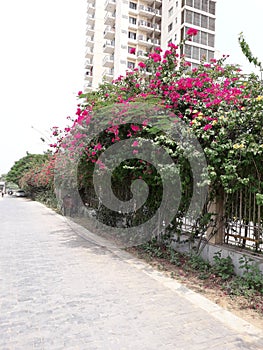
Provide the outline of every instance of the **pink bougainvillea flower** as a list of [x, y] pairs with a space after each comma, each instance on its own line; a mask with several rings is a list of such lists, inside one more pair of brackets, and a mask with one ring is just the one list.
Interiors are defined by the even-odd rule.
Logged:
[[138, 65], [140, 68], [145, 68], [146, 66], [147, 65], [143, 62], [139, 62]]
[[203, 131], [206, 131], [212, 128], [212, 125], [210, 124], [206, 124], [203, 129], [205, 130]]
[[82, 95], [82, 93], [84, 92], [80, 91], [78, 92], [78, 96]]
[[136, 49], [135, 48], [131, 48], [130, 50], [130, 54], [135, 54], [136, 53]]
[[84, 136], [86, 136], [82, 134], [78, 132], [79, 133], [77, 133], [74, 135], [75, 139], [80, 139]]
[[196, 36], [198, 32], [198, 30], [193, 28], [190, 28], [188, 29], [186, 34], [189, 36]]
[[140, 127], [135, 125], [131, 125], [131, 129], [135, 132], [140, 131]]
[[166, 50], [163, 56], [164, 59], [168, 56], [172, 54], [172, 51], [170, 50]]
[[169, 43], [168, 46], [169, 47], [172, 49], [176, 49], [174, 50], [178, 49], [178, 46], [172, 43]]
[[95, 144], [94, 150], [101, 150], [102, 148], [102, 146], [99, 142], [96, 146]]
[[82, 112], [81, 108], [77, 108], [76, 115], [81, 115]]
[[149, 56], [149, 58], [152, 58], [154, 62], [160, 62], [161, 61], [161, 57], [160, 54], [156, 53], [151, 53]]

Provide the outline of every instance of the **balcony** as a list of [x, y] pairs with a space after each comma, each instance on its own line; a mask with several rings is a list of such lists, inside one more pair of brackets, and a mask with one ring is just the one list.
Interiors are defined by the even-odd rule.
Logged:
[[149, 6], [151, 5], [155, 5], [155, 9], [156, 8], [158, 7], [159, 9], [162, 5], [162, 0], [143, 0], [143, 2], [148, 4]]
[[103, 79], [108, 82], [112, 82], [114, 75], [114, 70], [113, 68], [111, 69], [106, 69], [103, 73]]
[[94, 25], [88, 24], [86, 28], [86, 35], [91, 36], [95, 35], [94, 34]]
[[138, 38], [139, 43], [140, 43], [146, 46], [146, 47], [159, 46], [160, 46], [161, 42], [160, 39], [151, 38], [147, 38], [147, 37], [143, 35], [139, 35]]
[[138, 21], [135, 23], [129, 22], [128, 25], [129, 29], [133, 30], [137, 30], [138, 26]]
[[148, 52], [141, 50], [140, 49], [137, 53], [137, 55], [138, 59], [142, 60], [147, 58], [148, 54]]
[[153, 18], [155, 16], [161, 17], [161, 11], [148, 6], [141, 5], [139, 6], [140, 14], [141, 14], [148, 18]]
[[89, 3], [88, 5], [87, 12], [88, 14], [93, 15], [95, 14], [95, 4]]
[[94, 8], [96, 4], [96, 0], [89, 0], [87, 1], [88, 5], [92, 5]]
[[93, 65], [93, 59], [92, 58], [88, 58], [87, 60], [86, 58], [85, 65], [86, 70], [89, 70]]
[[116, 0], [106, 0], [105, 5], [105, 10], [108, 11], [113, 12], [116, 8]]
[[94, 80], [93, 79], [92, 66], [91, 69], [86, 71], [85, 78], [86, 80], [90, 81]]
[[91, 81], [87, 81], [85, 85], [84, 86], [85, 91], [87, 92], [91, 92], [93, 90], [92, 86], [92, 82]]
[[134, 53], [133, 51], [133, 53], [128, 50], [128, 58], [132, 60], [136, 59], [136, 50], [134, 47], [135, 51]]
[[139, 23], [140, 30], [141, 29], [145, 31], [150, 32], [154, 31], [161, 32], [161, 28], [159, 24], [149, 22], [142, 20], [140, 20]]
[[115, 13], [107, 12], [104, 19], [105, 20], [105, 24], [110, 26], [114, 27], [115, 22], [116, 18], [116, 17]]
[[103, 48], [103, 52], [106, 53], [113, 54], [114, 52], [115, 46], [115, 42], [114, 40], [110, 41], [108, 40], [104, 43]]
[[113, 27], [109, 26], [107, 27], [106, 28], [104, 32], [104, 39], [111, 40], [113, 40], [115, 37], [115, 29]]
[[94, 44], [94, 37], [93, 36], [89, 36], [88, 38], [87, 36], [86, 43], [86, 47], [90, 47], [93, 48]]
[[87, 15], [87, 19], [86, 23], [92, 25], [94, 23], [95, 19], [95, 15], [93, 14], [89, 14]]
[[91, 59], [93, 56], [93, 47], [87, 47], [85, 54], [85, 57]]
[[108, 55], [104, 57], [103, 61], [103, 65], [104, 67], [113, 68], [114, 64], [114, 55]]

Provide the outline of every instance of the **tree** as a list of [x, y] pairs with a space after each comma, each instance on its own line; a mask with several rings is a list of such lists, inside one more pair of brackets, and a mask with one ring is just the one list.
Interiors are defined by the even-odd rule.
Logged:
[[28, 154], [24, 157], [23, 157], [17, 161], [15, 163], [11, 168], [6, 177], [7, 182], [12, 182], [18, 185], [20, 180], [26, 172], [35, 167], [42, 164], [47, 158], [49, 156], [46, 154]]

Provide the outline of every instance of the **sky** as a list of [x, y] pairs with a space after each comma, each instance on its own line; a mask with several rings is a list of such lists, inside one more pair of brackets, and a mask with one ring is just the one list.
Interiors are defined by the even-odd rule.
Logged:
[[[15, 162], [28, 153], [42, 153], [48, 149], [50, 130], [53, 126], [65, 127], [68, 123], [67, 116], [75, 117], [77, 102], [77, 93], [84, 88], [86, 9], [86, 0], [16, 0], [8, 1], [0, 0], [0, 42], [1, 46], [0, 63], [0, 119], [1, 123], [0, 138], [0, 174], [6, 174]], [[239, 63], [245, 72], [255, 71], [244, 57], [238, 44], [238, 34], [242, 31], [254, 54], [263, 61], [263, 51], [260, 24], [263, 11], [263, 0], [217, 0], [216, 41], [216, 49], [222, 54], [230, 54], [229, 63]], [[47, 143], [40, 141], [44, 137]]]

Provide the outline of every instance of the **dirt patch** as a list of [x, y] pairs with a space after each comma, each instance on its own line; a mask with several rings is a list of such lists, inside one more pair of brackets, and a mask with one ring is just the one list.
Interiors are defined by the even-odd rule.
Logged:
[[222, 279], [214, 275], [212, 275], [205, 279], [200, 279], [200, 273], [193, 271], [187, 271], [182, 267], [184, 263], [182, 260], [182, 266], [177, 266], [162, 258], [152, 257], [148, 255], [139, 247], [134, 247], [125, 249], [130, 253], [138, 258], [143, 260], [152, 266], [155, 270], [162, 271], [168, 277], [176, 280], [190, 289], [205, 296], [208, 299], [257, 327], [263, 330], [263, 298], [262, 294], [257, 294], [249, 297], [230, 295], [228, 290], [222, 289]]

